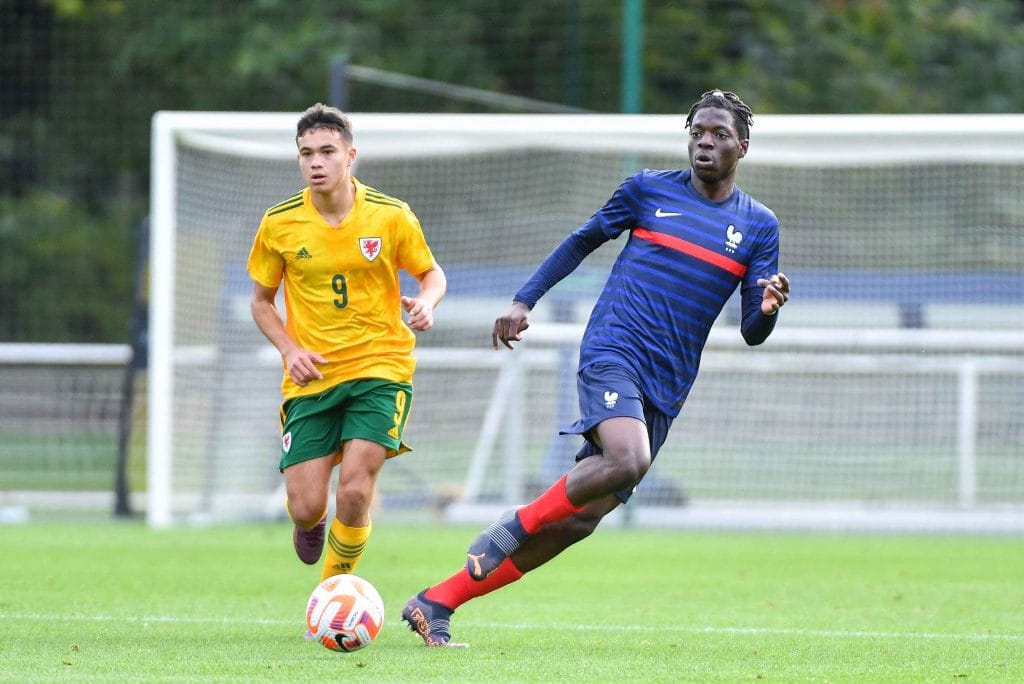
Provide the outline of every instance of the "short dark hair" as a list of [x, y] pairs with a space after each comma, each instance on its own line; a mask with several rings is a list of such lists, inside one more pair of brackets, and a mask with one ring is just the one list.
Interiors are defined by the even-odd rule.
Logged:
[[337, 131], [342, 137], [347, 145], [351, 145], [353, 140], [352, 127], [348, 118], [340, 109], [319, 103], [317, 103], [306, 109], [297, 123], [296, 134], [296, 140], [310, 130], [321, 128]]
[[716, 89], [703, 93], [698, 101], [693, 104], [689, 111], [686, 121], [686, 128], [689, 129], [695, 115], [699, 110], [707, 108], [718, 108], [726, 110], [732, 114], [737, 132], [741, 140], [749, 138], [749, 129], [753, 124], [753, 117], [751, 108], [742, 101], [735, 93]]

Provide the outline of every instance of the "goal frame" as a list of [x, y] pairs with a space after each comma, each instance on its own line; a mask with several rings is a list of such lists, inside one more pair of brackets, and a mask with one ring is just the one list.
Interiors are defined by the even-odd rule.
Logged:
[[[158, 111], [152, 118], [151, 207], [148, 418], [147, 523], [156, 529], [173, 525], [171, 493], [174, 423], [174, 327], [176, 254], [176, 142], [180, 136], [192, 136], [207, 147], [263, 158], [287, 159], [295, 155], [294, 138], [295, 113], [213, 112]], [[747, 159], [762, 165], [813, 166], [852, 166], [909, 162], [938, 163], [951, 159], [989, 163], [1019, 163], [1024, 156], [1024, 115], [963, 115], [759, 115]], [[374, 157], [409, 157], [519, 148], [528, 145], [601, 151], [674, 151], [685, 162], [684, 117], [680, 115], [531, 114], [401, 114], [351, 113], [359, 153]], [[808, 145], [807, 138], [828, 138], [829, 145]], [[981, 126], [989, 135], [981, 141], [975, 133]], [[246, 131], [245, 145], [240, 145], [239, 129]]]

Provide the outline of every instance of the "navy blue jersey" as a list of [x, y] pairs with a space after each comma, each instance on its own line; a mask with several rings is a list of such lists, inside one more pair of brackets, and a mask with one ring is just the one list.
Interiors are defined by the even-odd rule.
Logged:
[[701, 354], [712, 325], [736, 287], [741, 283], [742, 313], [741, 331], [748, 344], [760, 344], [773, 329], [776, 316], [766, 316], [759, 311], [764, 289], [755, 282], [778, 273], [779, 229], [774, 213], [737, 187], [725, 202], [712, 202], [692, 187], [689, 170], [643, 171], [626, 179], [605, 205], [579, 228], [569, 235], [545, 260], [514, 298], [532, 307], [547, 290], [577, 267], [584, 257], [605, 242], [628, 232], [628, 241], [618, 257], [590, 317], [581, 343], [580, 368], [601, 361], [628, 365], [641, 380], [646, 399], [669, 416], [677, 416], [698, 372]]

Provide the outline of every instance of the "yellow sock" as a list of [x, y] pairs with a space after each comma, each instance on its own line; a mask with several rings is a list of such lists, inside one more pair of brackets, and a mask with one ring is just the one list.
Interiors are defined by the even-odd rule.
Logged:
[[321, 581], [333, 575], [354, 573], [355, 568], [361, 557], [372, 528], [372, 523], [364, 527], [351, 527], [342, 523], [335, 517], [332, 521], [325, 548], [326, 552]]

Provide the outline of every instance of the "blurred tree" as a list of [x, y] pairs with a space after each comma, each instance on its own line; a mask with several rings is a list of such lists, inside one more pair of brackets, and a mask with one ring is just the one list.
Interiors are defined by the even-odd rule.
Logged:
[[993, 0], [984, 3], [961, 0], [923, 0], [888, 2], [877, 0], [732, 0], [724, 2], [699, 1], [690, 3], [652, 2], [648, 21], [648, 111], [672, 111], [679, 101], [714, 86], [735, 89], [761, 113], [900, 113], [1021, 111], [1024, 95], [1014, 84], [1024, 79], [1024, 4], [1016, 0]]
[[46, 73], [51, 54], [49, 37], [53, 20], [52, 11], [33, 0], [0, 0], [0, 92], [0, 161], [0, 186], [6, 194], [19, 195], [30, 189], [37, 179], [38, 171], [36, 160], [28, 151], [32, 148], [21, 143], [31, 137], [34, 123], [45, 114], [49, 96], [48, 83], [38, 75]]
[[[337, 54], [346, 54], [353, 63], [600, 111], [619, 108], [622, 0], [552, 0], [540, 4], [496, 0], [350, 0], [342, 4], [334, 0], [180, 0], [172, 3], [131, 0], [0, 0], [0, 223], [0, 293], [25, 291], [16, 278], [45, 271], [51, 261], [42, 248], [83, 251], [81, 267], [132, 269], [134, 229], [147, 209], [150, 120], [158, 109], [298, 111], [314, 101], [327, 99], [329, 64]], [[1020, 112], [1024, 104], [1024, 3], [1016, 0], [696, 0], [646, 0], [644, 37], [644, 111], [677, 114], [705, 89], [722, 86], [740, 92], [758, 113], [897, 112]], [[52, 310], [45, 328], [30, 327], [41, 341], [94, 338], [96, 342], [122, 339], [130, 312], [130, 278], [106, 274], [93, 293], [77, 287], [32, 303]], [[354, 111], [480, 111], [481, 105], [362, 82], [350, 84], [348, 108]], [[30, 325], [5, 306], [0, 309], [0, 339], [26, 339], [17, 326]], [[90, 240], [32, 241], [54, 226], [89, 232]]]
[[65, 197], [41, 190], [19, 199], [0, 199], [0, 340], [24, 342], [52, 341], [71, 342], [125, 341], [128, 330], [133, 272], [130, 246], [135, 234], [120, 228], [106, 216], [89, 214]]

